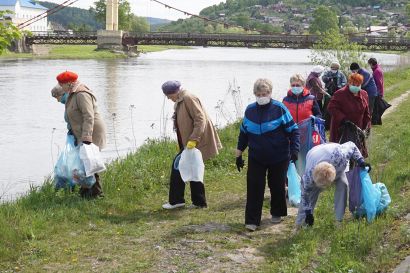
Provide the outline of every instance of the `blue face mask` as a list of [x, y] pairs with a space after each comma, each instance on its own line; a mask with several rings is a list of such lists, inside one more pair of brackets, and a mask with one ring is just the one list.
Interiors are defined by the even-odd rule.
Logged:
[[303, 87], [301, 87], [293, 86], [292, 88], [291, 86], [291, 91], [294, 95], [298, 95], [302, 93], [303, 91]]
[[67, 100], [68, 96], [68, 93], [64, 93], [61, 98], [60, 101], [60, 103], [65, 104]]
[[361, 90], [361, 86], [359, 86], [349, 85], [349, 89], [352, 93], [356, 94]]

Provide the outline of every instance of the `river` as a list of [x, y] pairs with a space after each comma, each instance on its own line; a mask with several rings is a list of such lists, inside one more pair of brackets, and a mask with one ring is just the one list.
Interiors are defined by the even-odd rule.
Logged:
[[[203, 104], [216, 125], [220, 128], [240, 115], [248, 103], [254, 100], [252, 92], [254, 80], [262, 77], [271, 79], [273, 83], [273, 98], [281, 100], [286, 93], [289, 83], [289, 77], [295, 73], [308, 74], [312, 66], [309, 62], [309, 50], [276, 49], [216, 48], [197, 48], [183, 50], [170, 50], [142, 55], [138, 58], [114, 60], [33, 60], [29, 59], [11, 60], [0, 60], [0, 199], [4, 200], [13, 199], [26, 192], [32, 186], [40, 186], [51, 173], [59, 153], [64, 146], [66, 130], [66, 125], [63, 118], [64, 106], [51, 97], [50, 91], [56, 83], [55, 76], [66, 69], [79, 73], [79, 80], [91, 88], [96, 94], [100, 111], [105, 119], [108, 129], [108, 147], [102, 152], [107, 161], [133, 151], [148, 138], [157, 138], [164, 135], [173, 136], [171, 119], [173, 106], [171, 101], [166, 100], [161, 91], [161, 84], [168, 79], [179, 79], [184, 88], [199, 96]], [[400, 62], [400, 55], [371, 54], [381, 62], [385, 70], [390, 69]], [[239, 87], [240, 92], [233, 92], [236, 96], [236, 105], [232, 96], [228, 91], [230, 85]]]

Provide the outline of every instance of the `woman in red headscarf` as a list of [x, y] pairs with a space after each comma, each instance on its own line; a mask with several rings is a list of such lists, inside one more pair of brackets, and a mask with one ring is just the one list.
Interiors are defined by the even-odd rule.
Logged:
[[[106, 129], [105, 124], [99, 113], [94, 93], [86, 86], [78, 81], [78, 76], [75, 72], [66, 71], [61, 73], [56, 77], [59, 84], [68, 95], [65, 105], [66, 113], [69, 124], [78, 144], [82, 143], [87, 145], [93, 143], [101, 149], [105, 147], [106, 139]], [[92, 197], [101, 196], [103, 193], [99, 177], [96, 173], [96, 182], [90, 189], [82, 187], [80, 189], [80, 195], [84, 197]]]

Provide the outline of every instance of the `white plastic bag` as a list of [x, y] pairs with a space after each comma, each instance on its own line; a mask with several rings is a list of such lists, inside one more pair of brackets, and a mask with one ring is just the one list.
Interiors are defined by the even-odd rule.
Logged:
[[198, 149], [194, 148], [192, 149], [186, 149], [181, 153], [181, 157], [179, 163], [179, 171], [184, 182], [194, 181], [199, 182], [203, 182], [205, 165], [204, 166], [202, 155]]
[[89, 145], [83, 144], [80, 148], [80, 157], [84, 164], [86, 175], [88, 177], [100, 172], [104, 171], [106, 168], [101, 156], [100, 152], [99, 147], [92, 143]]

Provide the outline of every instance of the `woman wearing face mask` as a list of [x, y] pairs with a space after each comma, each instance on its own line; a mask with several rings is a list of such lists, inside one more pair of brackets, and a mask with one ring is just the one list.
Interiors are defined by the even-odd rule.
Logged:
[[284, 105], [287, 107], [295, 122], [298, 123], [308, 118], [312, 115], [321, 118], [321, 112], [314, 96], [310, 94], [308, 89], [304, 87], [305, 81], [303, 77], [299, 74], [295, 74], [290, 78], [290, 82], [291, 88], [288, 92], [286, 97], [283, 100]]
[[[94, 93], [86, 86], [78, 81], [78, 74], [68, 71], [66, 71], [59, 74], [56, 78], [59, 84], [67, 95], [65, 106], [66, 115], [69, 125], [78, 145], [82, 143], [86, 145], [93, 143], [101, 149], [105, 148], [106, 138], [106, 131], [105, 124], [99, 113]], [[80, 193], [81, 197], [94, 197], [103, 196], [99, 175], [95, 173], [96, 183], [90, 188], [80, 187]]]
[[[60, 85], [57, 84], [51, 91], [52, 97], [53, 97], [59, 102], [65, 105], [68, 95], [68, 93], [65, 93], [63, 89]], [[64, 114], [64, 118], [67, 124], [68, 133], [71, 134], [72, 134], [71, 127], [68, 121], [68, 118], [65, 111]]]
[[339, 129], [346, 121], [350, 121], [363, 130], [370, 128], [370, 120], [371, 122], [367, 92], [361, 89], [361, 85], [363, 82], [363, 76], [357, 73], [349, 75], [348, 85], [341, 89], [335, 92], [330, 101], [328, 106], [328, 110], [332, 116], [330, 130], [330, 142], [339, 142], [341, 137]]
[[321, 82], [320, 77], [324, 70], [323, 66], [319, 65], [318, 65], [314, 67], [313, 68], [306, 81], [306, 86], [309, 90], [312, 95], [315, 96], [317, 102], [319, 106], [321, 112], [323, 112], [323, 99], [324, 95], [328, 95], [324, 88], [323, 87]]
[[247, 183], [247, 196], [245, 216], [245, 228], [251, 231], [256, 230], [261, 221], [262, 209], [266, 180], [267, 179], [271, 195], [270, 210], [272, 223], [277, 223], [281, 222], [281, 217], [287, 215], [287, 211], [285, 191], [285, 186], [287, 171], [289, 160], [296, 161], [299, 150], [299, 131], [297, 126], [288, 110], [282, 103], [271, 98], [272, 92], [272, 83], [267, 79], [258, 79], [254, 85], [254, 93], [256, 98], [256, 102], [251, 104], [247, 107], [243, 121], [240, 128], [236, 153], [236, 164], [239, 172], [244, 166], [244, 161], [241, 156], [243, 152], [249, 145], [248, 160]]

